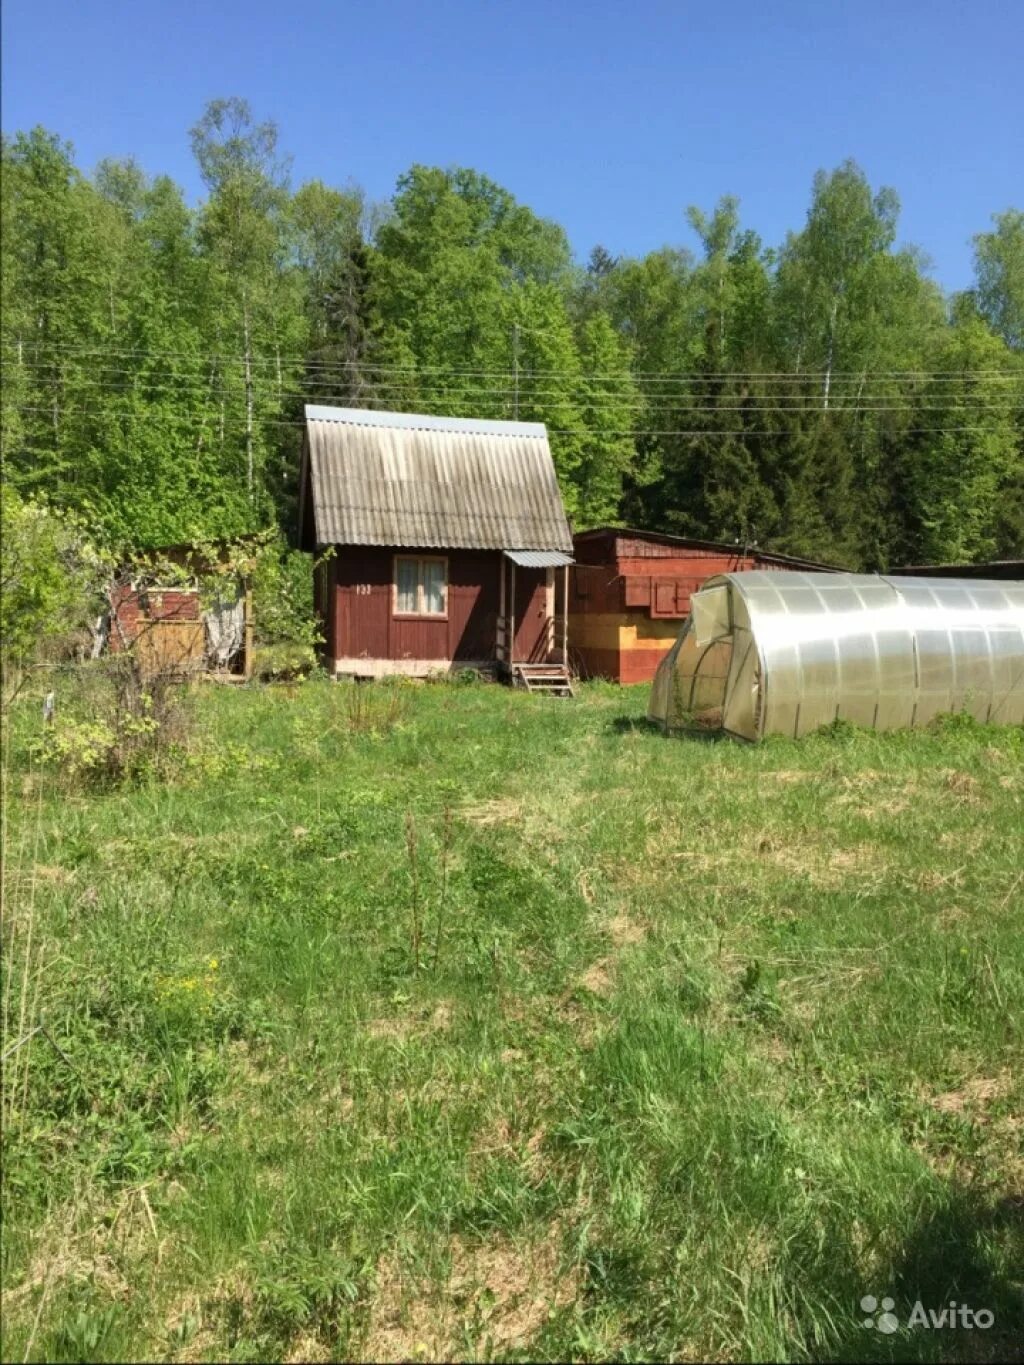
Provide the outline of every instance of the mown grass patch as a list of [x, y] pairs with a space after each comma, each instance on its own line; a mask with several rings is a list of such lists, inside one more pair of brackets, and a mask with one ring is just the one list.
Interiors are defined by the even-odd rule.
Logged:
[[[486, 686], [361, 687], [313, 682], [285, 688], [201, 689], [188, 699], [191, 733], [172, 776], [83, 789], [32, 766], [33, 703], [13, 717], [7, 764], [5, 987], [8, 1044], [42, 1018], [48, 1030], [7, 1059], [4, 1098], [3, 1357], [48, 1359], [359, 1358], [1003, 1359], [1022, 1328], [1021, 1058], [1024, 748], [1020, 732], [952, 724], [915, 735], [836, 734], [751, 747], [709, 739], [667, 740], [644, 725], [645, 690], [590, 685], [562, 703]], [[951, 1297], [996, 1312], [991, 1331], [875, 1333], [862, 1327], [863, 1294], [943, 1308]]]

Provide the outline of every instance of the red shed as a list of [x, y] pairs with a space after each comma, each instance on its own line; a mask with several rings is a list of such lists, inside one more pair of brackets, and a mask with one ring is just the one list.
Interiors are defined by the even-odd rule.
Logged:
[[604, 677], [623, 684], [651, 681], [660, 662], [677, 637], [681, 621], [689, 614], [690, 594], [715, 574], [748, 569], [795, 569], [831, 571], [829, 566], [749, 547], [630, 529], [605, 527], [577, 534], [574, 539], [575, 565], [572, 572], [569, 613], [573, 663], [583, 677]]
[[318, 570], [317, 603], [323, 625], [327, 666], [336, 674], [370, 677], [399, 673], [417, 676], [461, 666], [499, 672], [526, 685], [565, 686], [566, 606], [572, 545], [544, 425], [313, 406], [307, 406], [300, 493], [300, 541], [306, 549], [335, 548]]
[[[250, 587], [246, 573], [230, 569], [231, 542], [222, 541], [205, 548], [184, 544], [150, 549], [134, 565], [126, 564], [108, 593], [109, 607], [104, 639], [110, 653], [133, 652], [144, 675], [164, 673], [192, 674], [207, 670], [216, 671], [220, 677], [243, 680], [249, 677], [252, 666], [252, 612]], [[207, 601], [203, 600], [199, 583], [207, 585]]]

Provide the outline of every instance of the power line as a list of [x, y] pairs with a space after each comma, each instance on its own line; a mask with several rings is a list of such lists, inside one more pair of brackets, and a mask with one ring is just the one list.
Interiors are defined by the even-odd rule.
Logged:
[[[947, 379], [951, 382], [982, 378], [1021, 382], [1022, 376], [1006, 369], [915, 369], [908, 370], [882, 369], [783, 371], [659, 371], [627, 370], [616, 372], [588, 372], [542, 369], [526, 371], [520, 366], [520, 376], [526, 373], [536, 377], [600, 379], [623, 383], [647, 380], [677, 383], [703, 382], [712, 383], [727, 379], [795, 383], [821, 382], [830, 374], [832, 380], [861, 381], [865, 379]], [[250, 364], [275, 367], [294, 365], [306, 370], [367, 371], [405, 375], [412, 379], [428, 374], [514, 378], [514, 368], [402, 365], [366, 360], [319, 362], [301, 354], [272, 354], [249, 356]], [[65, 343], [23, 342], [20, 350], [56, 351], [83, 356], [100, 356], [186, 359], [201, 364], [245, 364], [246, 356], [149, 348], [91, 347]], [[18, 350], [17, 343], [6, 341], [6, 348]]]
[[[715, 438], [741, 436], [750, 438], [772, 437], [792, 439], [792, 432], [768, 429], [748, 428], [709, 431], [705, 429], [652, 430], [589, 428], [581, 426], [567, 428], [547, 428], [548, 434], [556, 436], [603, 436]], [[900, 435], [935, 434], [952, 434], [990, 431], [986, 426], [970, 425], [909, 428], [903, 430]], [[206, 425], [215, 428], [223, 426], [245, 430], [246, 418], [221, 418], [214, 414], [209, 414]], [[256, 418], [256, 425], [303, 429], [306, 421], [278, 418]], [[79, 407], [75, 409], [75, 416], [92, 416], [101, 417], [124, 416], [107, 409], [87, 409]], [[53, 407], [13, 406], [14, 411], [39, 413], [53, 419]], [[188, 420], [187, 415], [178, 413], [172, 420]]]
[[[798, 401], [754, 401], [738, 403], [667, 401], [655, 404], [609, 398], [596, 401], [585, 396], [555, 393], [548, 396], [584, 411], [616, 413], [679, 414], [690, 413], [712, 417], [726, 413], [766, 416], [835, 415], [908, 414], [950, 411], [949, 403], [888, 403], [872, 400], [855, 402], [833, 395], [827, 409], [820, 398]], [[116, 385], [109, 382], [84, 379], [61, 397], [63, 407], [71, 408], [79, 395], [116, 401], [135, 399], [155, 406], [179, 397], [196, 404], [207, 403], [214, 405], [231, 400], [241, 402], [244, 397], [243, 389], [209, 389], [201, 385], [172, 386], [161, 388], [156, 383]], [[994, 417], [1013, 416], [1017, 405], [1002, 399], [964, 399], [957, 402], [966, 412], [987, 412]], [[299, 395], [292, 389], [278, 393], [256, 392], [254, 396], [259, 403], [273, 402], [282, 406]], [[482, 390], [473, 395], [459, 394], [463, 399], [469, 396], [481, 399], [484, 407], [507, 406], [483, 400], [505, 392], [500, 390]], [[540, 409], [555, 405], [543, 403], [544, 394], [519, 394], [520, 402], [526, 400]], [[435, 392], [419, 399], [433, 405], [441, 405], [453, 395]], [[367, 395], [374, 402], [395, 401], [388, 398], [389, 390], [376, 388]], [[366, 408], [362, 402], [355, 410]]]
[[[578, 386], [545, 390], [480, 386], [467, 395], [463, 388], [458, 397], [548, 398], [578, 403], [582, 406], [684, 411], [822, 411], [822, 393], [795, 394], [790, 392], [751, 395], [747, 400], [735, 393], [726, 396], [741, 401], [729, 404], [702, 393], [656, 393], [651, 395], [582, 391]], [[94, 367], [87, 375], [74, 377], [75, 388], [84, 385], [112, 394], [138, 393], [140, 384], [170, 396], [183, 387], [211, 398], [239, 397], [245, 386], [241, 375], [233, 388], [217, 387], [201, 376], [172, 372], [161, 375], [142, 374], [130, 369], [102, 365]], [[945, 410], [946, 404], [920, 404], [909, 395], [891, 405], [884, 400], [901, 398], [898, 394], [863, 391], [862, 385], [856, 392], [832, 388], [829, 411], [862, 411]], [[982, 396], [951, 395], [951, 401], [963, 401], [979, 408], [1011, 410], [1024, 398], [1024, 385], [1019, 396], [1010, 391]], [[293, 383], [279, 385], [263, 377], [258, 382], [264, 395], [274, 389], [277, 395], [302, 396], [302, 391]], [[407, 390], [394, 382], [368, 382], [366, 387], [375, 397], [391, 393], [406, 397]], [[57, 363], [34, 362], [20, 367], [34, 376], [60, 369]], [[442, 397], [451, 397], [439, 379], [418, 387], [429, 388]], [[115, 376], [123, 376], [128, 382], [118, 385]]]

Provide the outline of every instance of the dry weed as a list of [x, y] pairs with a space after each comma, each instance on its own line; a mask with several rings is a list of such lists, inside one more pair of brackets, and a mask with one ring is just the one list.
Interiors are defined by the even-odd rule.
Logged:
[[467, 1341], [486, 1343], [490, 1354], [525, 1349], [552, 1312], [573, 1302], [579, 1288], [577, 1272], [563, 1268], [558, 1227], [553, 1223], [538, 1240], [516, 1242], [499, 1235], [477, 1245], [457, 1237], [450, 1243], [450, 1272], [442, 1286], [429, 1286], [422, 1280], [404, 1275], [397, 1261], [385, 1257], [378, 1266], [377, 1293], [371, 1308], [369, 1326], [361, 1358], [383, 1362], [420, 1360], [447, 1361], [465, 1358]]

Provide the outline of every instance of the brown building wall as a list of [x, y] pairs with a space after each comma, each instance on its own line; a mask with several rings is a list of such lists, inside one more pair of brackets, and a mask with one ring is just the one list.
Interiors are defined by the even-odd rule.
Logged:
[[570, 596], [569, 633], [571, 658], [583, 676], [604, 677], [623, 684], [651, 681], [689, 613], [691, 595], [716, 574], [759, 568], [780, 569], [812, 566], [785, 562], [763, 553], [698, 544], [690, 546], [671, 540], [646, 539], [626, 532], [607, 531], [576, 537]]
[[[339, 547], [322, 571], [317, 590], [326, 639], [325, 652], [329, 664], [366, 660], [369, 671], [389, 671], [385, 666], [372, 669], [368, 665], [455, 662], [475, 663], [495, 661], [502, 555], [496, 552], [378, 547]], [[396, 554], [441, 557], [447, 561], [448, 594], [445, 619], [401, 617], [394, 610], [394, 561]], [[535, 574], [521, 571], [523, 582], [517, 578], [517, 604], [536, 609]], [[517, 627], [517, 639], [527, 643]]]
[[110, 652], [118, 652], [134, 643], [137, 637], [156, 623], [175, 622], [199, 622], [201, 614], [198, 590], [174, 588], [152, 588], [141, 591], [129, 585], [119, 585], [111, 595], [111, 611], [112, 621], [109, 645]]
[[426, 661], [487, 660], [494, 659], [501, 557], [496, 553], [453, 550], [441, 556], [447, 560], [448, 580], [447, 615], [442, 619], [400, 617], [394, 613], [394, 558], [397, 553], [438, 557], [438, 551], [373, 547], [347, 547], [339, 549], [333, 562], [334, 608], [331, 638], [335, 659], [421, 660]]

